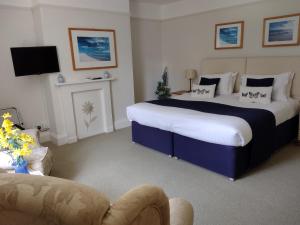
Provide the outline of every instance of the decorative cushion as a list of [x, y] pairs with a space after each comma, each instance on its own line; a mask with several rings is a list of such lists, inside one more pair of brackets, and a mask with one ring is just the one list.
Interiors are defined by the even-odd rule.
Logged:
[[30, 168], [35, 171], [38, 171], [45, 175], [48, 175], [50, 172], [52, 168], [53, 164], [53, 156], [51, 150], [46, 147], [39, 147], [41, 148], [36, 148], [34, 149], [32, 154], [31, 155], [26, 157], [29, 163], [29, 168]]
[[256, 103], [267, 104], [271, 103], [271, 101], [272, 87], [253, 87], [241, 86], [240, 89], [240, 96], [239, 100], [242, 102]]
[[242, 86], [246, 86], [248, 77], [249, 78], [269, 78], [274, 78], [273, 86], [272, 99], [274, 101], [286, 101], [290, 98], [291, 94], [291, 89], [294, 76], [294, 72], [285, 72], [287, 73], [283, 73], [276, 75], [255, 75], [247, 74], [242, 76], [241, 83]]
[[5, 170], [9, 170], [13, 169], [12, 164], [11, 166], [12, 162], [12, 158], [6, 153], [2, 151], [0, 151], [0, 168]]
[[214, 85], [215, 83], [216, 87], [217, 88], [220, 81], [220, 78], [208, 78], [202, 77], [200, 81], [200, 85]]
[[216, 84], [210, 85], [196, 85], [194, 84], [192, 88], [191, 96], [193, 97], [202, 98], [202, 99], [207, 98], [214, 98], [216, 88]]
[[247, 78], [247, 81], [246, 86], [251, 87], [268, 87], [273, 86], [274, 78], [267, 78], [257, 79], [251, 78]]
[[220, 78], [220, 81], [216, 89], [216, 95], [228, 95], [232, 94], [237, 76], [238, 73], [232, 72], [227, 72], [229, 73], [217, 74], [207, 74], [200, 76], [200, 79], [199, 84], [201, 84], [201, 79], [204, 78]]

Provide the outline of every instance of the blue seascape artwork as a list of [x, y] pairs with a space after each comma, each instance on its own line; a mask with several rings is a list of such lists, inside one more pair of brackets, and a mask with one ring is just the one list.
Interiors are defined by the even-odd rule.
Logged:
[[109, 38], [107, 37], [80, 37], [78, 36], [77, 38], [79, 54], [79, 58], [81, 62], [106, 61], [111, 61], [110, 45]]
[[229, 44], [234, 45], [238, 44], [238, 27], [228, 27], [226, 28], [221, 28], [220, 31], [220, 40], [221, 44]]
[[273, 22], [269, 24], [269, 35], [268, 40], [269, 42], [284, 41], [292, 41], [293, 39], [293, 34], [295, 25], [295, 21], [291, 20], [284, 20], [286, 21]]

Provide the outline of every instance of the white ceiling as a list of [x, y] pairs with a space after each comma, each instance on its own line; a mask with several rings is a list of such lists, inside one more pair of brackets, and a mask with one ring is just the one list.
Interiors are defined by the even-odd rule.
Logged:
[[150, 3], [154, 4], [163, 5], [176, 2], [180, 1], [182, 0], [131, 0], [131, 2], [142, 3]]

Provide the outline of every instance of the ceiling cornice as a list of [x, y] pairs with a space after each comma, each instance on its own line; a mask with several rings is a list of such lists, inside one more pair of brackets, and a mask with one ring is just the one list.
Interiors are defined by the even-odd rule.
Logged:
[[130, 11], [131, 17], [135, 18], [139, 18], [153, 20], [162, 20], [162, 15], [161, 6], [157, 4], [145, 3], [140, 3], [136, 2], [138, 3], [131, 3], [130, 6]]
[[195, 14], [202, 13], [214, 10], [242, 5], [254, 3], [266, 0], [232, 0], [228, 1], [220, 0], [183, 0], [176, 2], [162, 5], [147, 3], [138, 3], [132, 2], [130, 7], [131, 11], [131, 16], [134, 17], [145, 19], [162, 20], [166, 20], [186, 16]]
[[10, 6], [23, 7], [30, 8], [41, 5], [44, 5], [59, 6], [77, 8], [88, 9], [99, 10], [115, 12], [128, 13], [130, 12], [129, 5], [129, 0], [84, 0], [86, 1], [78, 0], [0, 0], [0, 5]]

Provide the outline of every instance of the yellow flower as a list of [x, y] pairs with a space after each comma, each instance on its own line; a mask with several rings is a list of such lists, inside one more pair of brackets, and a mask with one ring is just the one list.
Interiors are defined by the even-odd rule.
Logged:
[[7, 119], [4, 119], [2, 125], [3, 128], [7, 129], [12, 128], [14, 124], [13, 123], [13, 122]]
[[20, 135], [20, 139], [25, 143], [25, 142], [29, 144], [34, 144], [34, 139], [29, 135], [25, 133], [21, 133]]
[[31, 154], [32, 150], [30, 149], [28, 144], [24, 144], [22, 149], [17, 149], [12, 152], [14, 153], [12, 153], [15, 158], [19, 156], [27, 156]]
[[0, 142], [0, 146], [5, 149], [9, 147], [9, 143], [5, 140], [7, 139], [2, 139], [1, 137]]
[[12, 117], [10, 113], [6, 112], [8, 113], [6, 113], [1, 116], [5, 119], [10, 118]]
[[5, 136], [4, 132], [2, 128], [0, 128], [0, 138], [4, 138]]
[[33, 144], [35, 144], [34, 138], [26, 133], [22, 133], [19, 129], [14, 129], [13, 126], [13, 122], [8, 119], [12, 116], [8, 113], [6, 113], [2, 116], [4, 119], [2, 125], [2, 127], [0, 127], [0, 147], [6, 149], [10, 150], [15, 158], [22, 156], [26, 156], [31, 154], [32, 150], [31, 148]]
[[29, 146], [26, 142], [23, 146], [23, 147], [20, 151], [20, 156], [23, 156], [30, 155], [31, 151], [29, 148]]
[[13, 132], [13, 131], [12, 127], [6, 127], [5, 130], [7, 135], [10, 136]]

